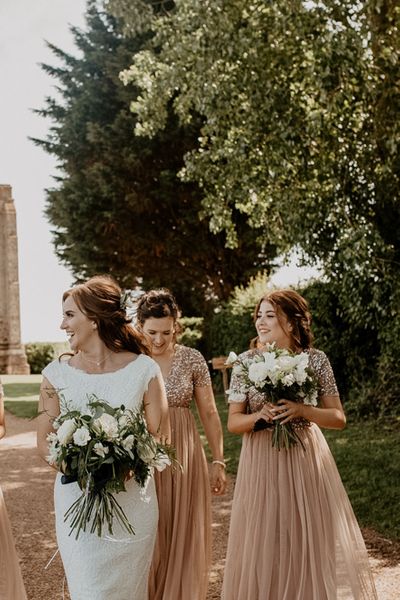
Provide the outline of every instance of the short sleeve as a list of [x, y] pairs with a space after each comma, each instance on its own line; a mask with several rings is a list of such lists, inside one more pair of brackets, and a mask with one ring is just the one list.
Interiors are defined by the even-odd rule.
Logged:
[[50, 363], [42, 370], [42, 374], [49, 382], [57, 392], [62, 390], [65, 386], [64, 375], [62, 371], [62, 364], [60, 360], [56, 359]]
[[191, 350], [190, 354], [191, 354], [190, 358], [192, 365], [193, 383], [194, 387], [203, 387], [211, 385], [211, 378], [209, 370], [206, 362], [204, 358], [200, 352], [194, 349], [189, 349]]
[[244, 384], [243, 379], [239, 373], [235, 373], [234, 368], [231, 376], [229, 389], [227, 390], [228, 402], [231, 403], [236, 403], [243, 402], [247, 400], [247, 394], [244, 388]]
[[315, 350], [310, 353], [310, 360], [311, 366], [316, 375], [318, 381], [319, 397], [324, 396], [339, 396], [339, 394], [332, 367], [328, 358], [323, 351]]
[[155, 378], [161, 374], [161, 370], [157, 362], [153, 359], [147, 355], [143, 355], [146, 362], [145, 381], [144, 391], [147, 391], [151, 380]]

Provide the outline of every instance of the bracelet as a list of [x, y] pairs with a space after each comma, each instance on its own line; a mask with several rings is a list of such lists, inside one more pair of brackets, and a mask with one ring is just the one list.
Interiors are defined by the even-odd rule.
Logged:
[[213, 459], [212, 464], [217, 464], [221, 465], [225, 470], [226, 466], [226, 463], [222, 460], [214, 460]]

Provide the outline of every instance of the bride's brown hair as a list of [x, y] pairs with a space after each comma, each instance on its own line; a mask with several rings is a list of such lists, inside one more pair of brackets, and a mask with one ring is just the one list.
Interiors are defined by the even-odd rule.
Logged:
[[105, 275], [91, 277], [87, 282], [79, 284], [63, 293], [63, 303], [68, 297], [72, 297], [81, 312], [92, 321], [96, 323], [98, 333], [100, 338], [109, 349], [118, 352], [124, 350], [139, 354], [150, 354], [150, 350], [144, 336], [131, 325], [131, 319], [126, 316], [125, 308], [121, 306], [121, 288], [111, 276]]
[[307, 301], [296, 291], [289, 289], [271, 291], [261, 298], [256, 306], [253, 318], [255, 322], [263, 300], [269, 302], [274, 306], [278, 320], [283, 328], [282, 319], [283, 314], [287, 319], [292, 328], [290, 334], [297, 350], [304, 350], [312, 347], [313, 335], [311, 331], [311, 320], [312, 320]]

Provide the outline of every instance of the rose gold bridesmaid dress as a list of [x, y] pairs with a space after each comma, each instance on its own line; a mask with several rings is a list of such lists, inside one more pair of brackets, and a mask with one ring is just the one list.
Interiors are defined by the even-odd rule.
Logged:
[[156, 486], [159, 504], [159, 523], [157, 537], [149, 581], [149, 600], [205, 600], [207, 593], [211, 551], [211, 499], [207, 463], [200, 438], [193, 415], [190, 409], [195, 387], [210, 385], [211, 381], [207, 365], [203, 357], [197, 350], [177, 345], [170, 373], [165, 381], [170, 415], [172, 435], [172, 444], [176, 450], [176, 457], [183, 469], [167, 469], [155, 475]]
[[10, 524], [2, 492], [0, 487], [0, 600], [27, 600], [27, 598], [21, 574], [18, 557], [15, 548]]
[[[378, 600], [368, 561], [368, 556], [359, 527], [330, 450], [318, 425], [305, 422], [297, 429], [305, 448], [299, 444], [287, 450], [272, 448], [270, 429], [244, 434], [234, 495], [222, 595], [223, 600]], [[319, 381], [320, 395], [339, 395], [328, 358], [321, 351], [310, 349], [310, 361]], [[261, 408], [263, 397], [255, 390], [244, 396], [240, 388], [240, 376], [232, 376], [230, 402], [247, 402], [249, 412], [255, 412]]]

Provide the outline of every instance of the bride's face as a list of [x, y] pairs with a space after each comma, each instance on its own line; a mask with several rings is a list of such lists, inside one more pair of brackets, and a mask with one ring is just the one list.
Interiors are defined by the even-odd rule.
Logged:
[[150, 318], [146, 319], [142, 326], [142, 330], [151, 343], [151, 351], [153, 356], [160, 356], [169, 351], [172, 350], [174, 342], [175, 324], [173, 317], [167, 316], [168, 317], [156, 318]]
[[276, 346], [279, 348], [291, 348], [292, 342], [292, 338], [290, 332], [291, 326], [288, 322], [287, 318], [281, 314], [279, 320], [275, 307], [270, 302], [263, 300], [260, 305], [260, 307], [256, 317], [255, 325], [259, 339], [262, 345], [275, 342]]
[[63, 319], [60, 328], [66, 331], [70, 345], [72, 351], [76, 352], [79, 350], [88, 348], [93, 341], [97, 338], [97, 330], [95, 325], [79, 308], [71, 296], [68, 296], [63, 303]]

